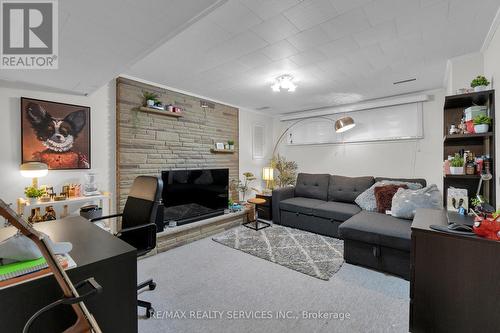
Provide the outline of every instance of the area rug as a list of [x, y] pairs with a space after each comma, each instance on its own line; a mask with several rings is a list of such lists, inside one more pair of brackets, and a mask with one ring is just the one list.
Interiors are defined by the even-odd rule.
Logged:
[[300, 230], [277, 225], [257, 231], [241, 226], [235, 228], [227, 231], [212, 238], [216, 242], [297, 271], [323, 280], [328, 280], [339, 270], [343, 263], [343, 241], [338, 239], [323, 236]]

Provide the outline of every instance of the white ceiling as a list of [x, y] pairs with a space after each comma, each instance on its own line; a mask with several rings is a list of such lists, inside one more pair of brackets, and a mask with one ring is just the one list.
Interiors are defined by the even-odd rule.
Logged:
[[59, 22], [59, 70], [0, 70], [0, 79], [4, 80], [34, 84], [83, 94], [93, 92], [127, 69], [134, 63], [223, 2], [219, 0], [198, 0], [194, 1], [176, 0], [137, 0], [64, 0], [58, 2]]
[[[270, 107], [266, 112], [274, 114], [321, 107], [434, 88], [442, 86], [446, 62], [449, 58], [479, 50], [500, 4], [499, 0], [228, 0], [105, 0], [59, 0], [60, 34], [60, 70], [0, 70], [0, 79], [25, 82], [81, 93], [91, 93], [121, 73], [251, 109]], [[273, 93], [270, 88], [272, 78], [287, 73], [295, 75], [299, 86], [295, 93]], [[394, 86], [392, 82], [417, 77], [415, 82]]]
[[[463, 54], [479, 51], [500, 3], [499, 0], [286, 0], [229, 0], [229, 1], [133, 65], [126, 74], [252, 109], [271, 107], [264, 112], [279, 113], [315, 108], [435, 88], [442, 86], [447, 59]], [[295, 93], [275, 93], [270, 90], [270, 79], [285, 73], [296, 76], [299, 86]], [[417, 81], [394, 86], [393, 82], [417, 77]]]

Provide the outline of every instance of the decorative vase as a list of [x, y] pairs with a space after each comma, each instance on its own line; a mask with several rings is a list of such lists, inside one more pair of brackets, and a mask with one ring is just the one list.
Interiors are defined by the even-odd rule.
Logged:
[[153, 107], [155, 105], [155, 101], [153, 100], [147, 100], [147, 106], [149, 107]]
[[474, 125], [474, 129], [475, 133], [487, 133], [489, 129], [489, 124], [480, 124], [478, 125]]
[[478, 92], [485, 91], [487, 88], [487, 86], [481, 85], [483, 86], [478, 86], [474, 87], [474, 92]]
[[455, 175], [460, 175], [464, 174], [464, 167], [450, 167], [450, 174]]

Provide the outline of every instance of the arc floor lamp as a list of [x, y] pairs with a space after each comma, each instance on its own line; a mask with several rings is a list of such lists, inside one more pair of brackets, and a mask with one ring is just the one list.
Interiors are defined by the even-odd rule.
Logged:
[[[300, 123], [307, 120], [316, 119], [323, 119], [333, 123], [334, 125], [334, 129], [336, 133], [342, 133], [354, 128], [356, 124], [352, 117], [348, 116], [345, 116], [336, 120], [323, 116], [319, 116], [315, 117], [309, 118], [304, 118], [296, 121], [286, 128], [281, 134], [278, 138], [273, 149], [272, 154], [272, 158], [274, 158], [277, 149], [281, 141], [288, 131]], [[273, 169], [271, 164], [268, 166], [263, 168], [263, 179], [266, 180], [266, 190], [269, 190], [269, 186], [270, 182], [274, 180], [273, 173]]]

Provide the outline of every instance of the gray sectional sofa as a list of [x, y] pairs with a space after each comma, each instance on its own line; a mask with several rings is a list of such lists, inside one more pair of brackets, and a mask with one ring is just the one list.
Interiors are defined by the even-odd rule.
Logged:
[[348, 177], [325, 174], [308, 174], [302, 173], [298, 175], [296, 186], [273, 190], [272, 198], [273, 206], [273, 222], [282, 225], [300, 229], [323, 235], [344, 239], [344, 259], [349, 263], [365, 266], [400, 276], [409, 280], [410, 265], [411, 221], [397, 218], [384, 214], [362, 210], [355, 202], [356, 197], [370, 187], [376, 182], [382, 180], [395, 180], [418, 183], [425, 187], [427, 182], [423, 179], [399, 179], [383, 177]]

